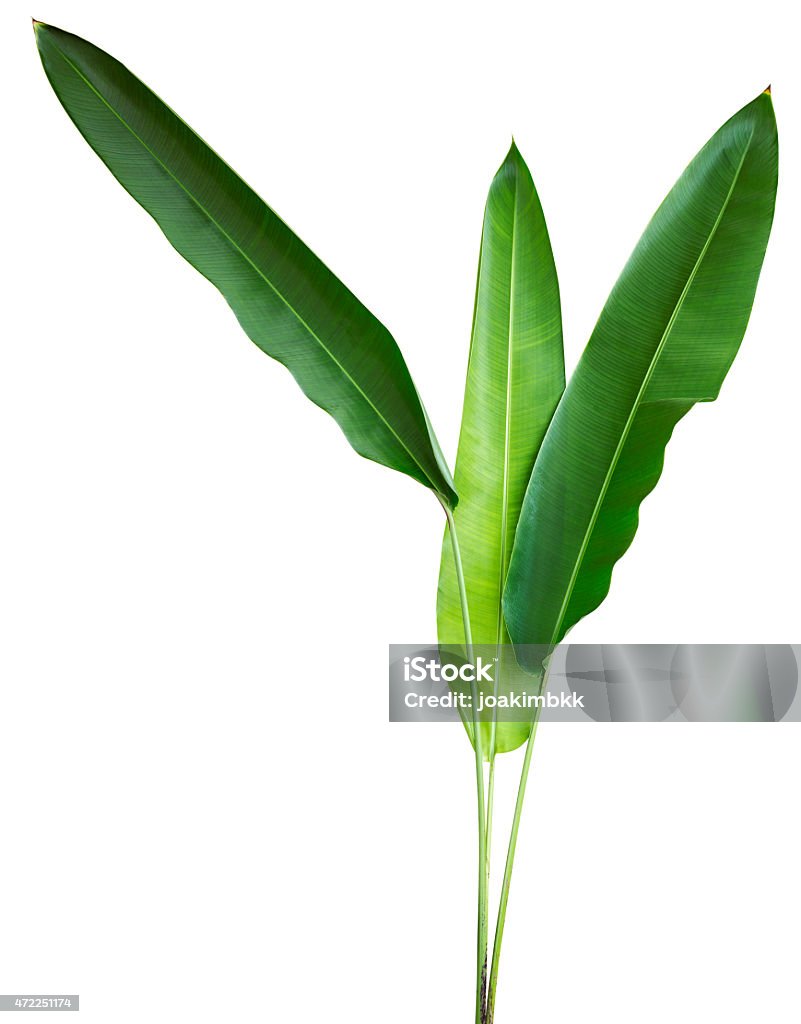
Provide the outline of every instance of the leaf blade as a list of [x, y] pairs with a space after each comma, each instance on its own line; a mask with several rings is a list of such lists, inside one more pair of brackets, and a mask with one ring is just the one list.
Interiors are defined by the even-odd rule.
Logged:
[[735, 356], [747, 326], [772, 221], [777, 180], [778, 150], [775, 120], [767, 92], [733, 116], [694, 158], [652, 219], [613, 290], [548, 431], [526, 495], [503, 604], [514, 642], [554, 644], [582, 617], [597, 607], [608, 593], [613, 566], [629, 546], [636, 532], [639, 505], [659, 480], [666, 445], [676, 424], [697, 401], [714, 401]]
[[223, 294], [247, 335], [264, 351], [287, 367], [309, 399], [333, 416], [358, 454], [416, 478], [453, 508], [457, 500], [450, 475], [403, 357], [389, 332], [279, 218], [174, 112], [117, 60], [88, 42], [56, 28], [36, 23], [36, 39], [45, 72], [60, 101], [82, 135], [121, 184], [154, 219], [175, 249]]
[[[455, 472], [460, 501], [454, 516], [461, 547], [474, 644], [496, 646], [510, 644], [500, 605], [517, 521], [528, 480], [545, 431], [565, 385], [559, 289], [546, 223], [531, 175], [514, 143], [491, 184], [485, 210], [463, 414]], [[465, 642], [449, 533], [443, 541], [438, 593], [438, 637], [448, 647]], [[497, 727], [497, 748], [499, 753], [519, 746], [528, 736], [528, 725], [501, 721]], [[508, 648], [500, 654], [501, 687], [511, 685], [520, 673]]]

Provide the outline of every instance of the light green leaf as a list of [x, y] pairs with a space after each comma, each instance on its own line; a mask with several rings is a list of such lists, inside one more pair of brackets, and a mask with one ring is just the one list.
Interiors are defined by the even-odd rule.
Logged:
[[666, 445], [678, 420], [698, 401], [714, 401], [745, 333], [772, 222], [778, 173], [777, 131], [769, 92], [764, 93], [729, 120], [694, 158], [652, 219], [613, 290], [549, 428], [528, 487], [514, 545], [504, 602], [506, 620], [514, 643], [556, 644], [581, 617], [597, 607], [607, 594], [613, 566], [630, 545], [637, 527], [639, 505], [660, 477]]
[[[502, 616], [502, 595], [521, 504], [537, 453], [565, 384], [558, 282], [544, 215], [529, 171], [514, 143], [490, 188], [484, 218], [470, 353], [455, 476], [460, 502], [454, 515], [462, 556], [473, 640], [478, 645], [510, 644]], [[441, 644], [462, 645], [464, 634], [449, 532], [443, 542], [438, 597], [438, 631]], [[524, 724], [498, 722], [497, 751], [513, 749], [526, 740], [530, 728]], [[499, 689], [508, 688], [520, 672], [508, 647], [501, 655]], [[489, 750], [489, 731], [482, 744], [485, 751]]]
[[387, 330], [249, 187], [198, 136], [122, 64], [92, 44], [56, 28], [36, 23], [36, 37], [44, 69], [56, 94], [81, 134], [127, 191], [151, 214], [176, 250], [222, 292], [246, 333], [260, 348], [287, 367], [307, 396], [334, 417], [358, 454], [407, 474], [432, 489], [446, 505], [455, 506], [456, 498], [451, 479], [400, 350]]

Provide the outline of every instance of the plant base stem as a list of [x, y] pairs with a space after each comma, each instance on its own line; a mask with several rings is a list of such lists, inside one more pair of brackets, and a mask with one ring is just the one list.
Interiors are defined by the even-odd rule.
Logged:
[[[527, 740], [515, 806], [502, 884], [488, 985], [487, 998], [486, 1024], [493, 1024], [498, 977], [499, 964], [518, 835], [528, 778], [540, 715], [538, 713], [533, 722], [531, 731]], [[548, 672], [545, 670], [539, 693], [544, 693], [547, 687]]]
[[[471, 687], [472, 718], [478, 817], [478, 907], [475, 1024], [486, 1024], [487, 1006], [488, 928], [488, 869], [487, 846], [487, 810], [485, 800], [484, 775], [484, 764], [481, 729], [478, 717], [478, 685], [473, 679]], [[448, 523], [457, 579], [468, 660], [474, 661], [472, 636], [462, 560], [452, 510], [442, 502]]]

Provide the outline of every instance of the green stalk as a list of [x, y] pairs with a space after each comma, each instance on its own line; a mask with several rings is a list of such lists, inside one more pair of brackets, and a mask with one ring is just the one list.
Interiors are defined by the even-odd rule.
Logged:
[[[540, 714], [538, 709], [526, 746], [519, 784], [503, 877], [488, 986], [486, 1024], [493, 1024], [499, 965], [504, 929], [519, 828], [534, 745]], [[544, 693], [547, 686], [548, 671], [546, 670], [539, 693]]]
[[[487, 959], [488, 951], [488, 871], [487, 848], [487, 816], [485, 804], [483, 751], [480, 724], [478, 718], [478, 688], [475, 679], [471, 682], [471, 694], [478, 816], [478, 911], [475, 1024], [486, 1024]], [[451, 509], [442, 501], [448, 523], [458, 585], [468, 661], [474, 661], [472, 637], [463, 567], [456, 529]]]
[[495, 765], [497, 742], [497, 726], [498, 722], [497, 699], [499, 691], [499, 677], [501, 661], [500, 643], [496, 646], [497, 654], [497, 666], [494, 676], [493, 693], [496, 699], [492, 711], [490, 735], [490, 742], [488, 756], [489, 767], [487, 792], [486, 835], [486, 866], [487, 886], [489, 890], [491, 849], [493, 820], [495, 777]]
[[486, 837], [486, 866], [487, 886], [489, 887], [493, 815], [494, 797], [495, 773], [495, 754], [491, 742], [489, 758], [489, 767], [487, 788], [485, 833]]

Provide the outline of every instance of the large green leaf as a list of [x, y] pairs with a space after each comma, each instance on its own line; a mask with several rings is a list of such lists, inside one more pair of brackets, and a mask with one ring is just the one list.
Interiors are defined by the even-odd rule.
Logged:
[[[558, 281], [544, 215], [529, 171], [514, 143], [491, 185], [485, 210], [467, 380], [455, 475], [460, 502], [454, 516], [462, 556], [473, 641], [478, 645], [509, 645], [501, 603], [519, 513], [531, 471], [546, 430], [564, 388], [564, 366]], [[441, 644], [462, 645], [464, 634], [450, 535], [447, 531], [443, 543], [438, 596], [438, 631]], [[513, 749], [525, 741], [530, 727], [521, 723], [498, 722], [496, 741], [498, 751]], [[511, 688], [520, 677], [509, 647], [500, 651], [499, 691]], [[484, 751], [489, 749], [489, 738], [482, 735]]]
[[180, 118], [119, 62], [90, 43], [59, 29], [36, 23], [36, 37], [45, 71], [58, 97], [77, 128], [125, 189], [151, 214], [177, 251], [220, 290], [250, 338], [264, 351], [285, 365], [308, 397], [334, 417], [358, 454], [405, 473], [433, 489], [446, 504], [455, 506], [456, 498], [449, 474], [402, 355], [388, 331], [278, 217]]
[[504, 602], [506, 620], [514, 643], [556, 644], [581, 617], [599, 605], [608, 591], [613, 566], [629, 546], [636, 532], [639, 505], [660, 477], [666, 445], [678, 420], [697, 402], [714, 400], [740, 345], [749, 317], [773, 217], [778, 165], [777, 133], [770, 95], [767, 91], [729, 120], [694, 158], [652, 219], [615, 286], [550, 425], [527, 490], [514, 545]]

